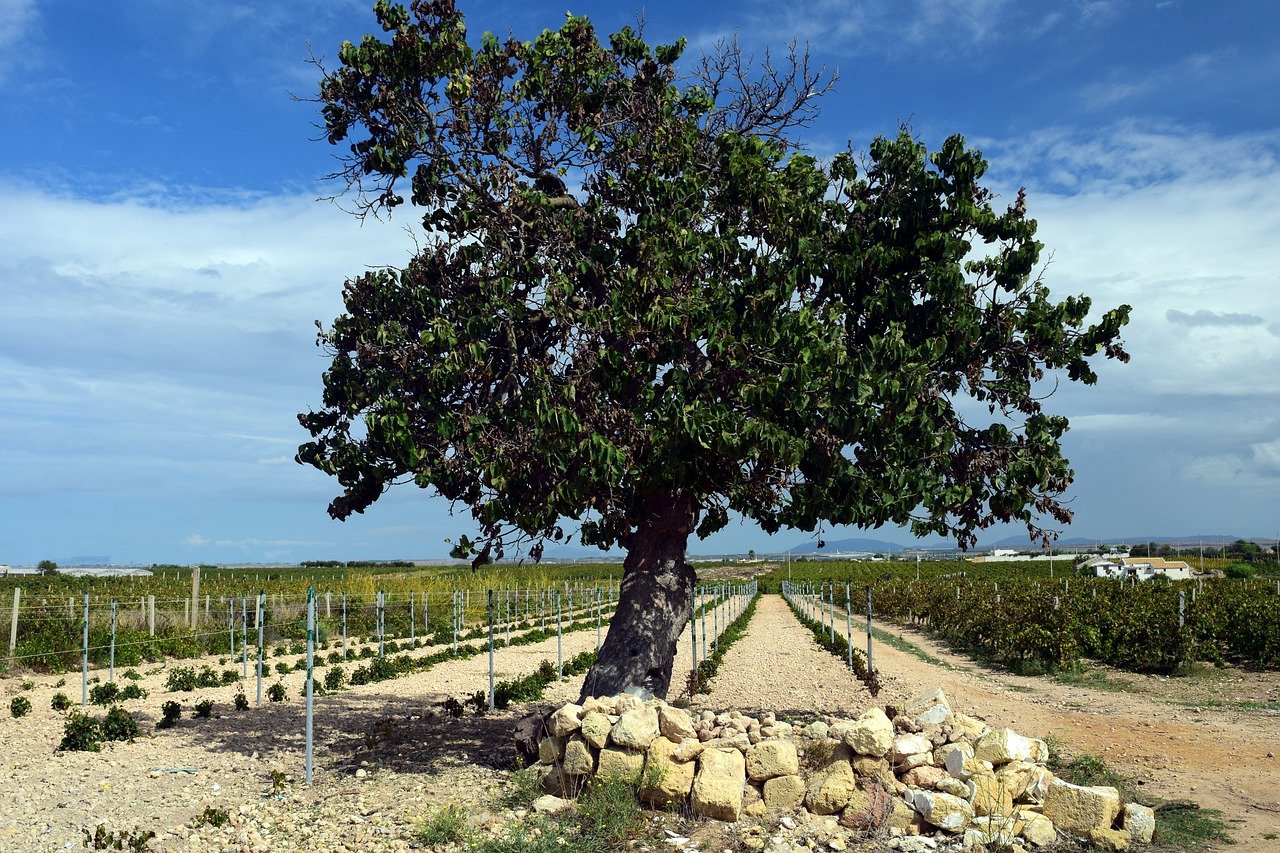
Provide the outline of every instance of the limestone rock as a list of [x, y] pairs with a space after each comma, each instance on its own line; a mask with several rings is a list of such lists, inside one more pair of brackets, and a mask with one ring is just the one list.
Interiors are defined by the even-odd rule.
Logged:
[[943, 768], [930, 766], [922, 766], [910, 770], [901, 777], [901, 781], [908, 786], [922, 788], [934, 788], [937, 782], [948, 775]]
[[1094, 829], [1110, 829], [1120, 809], [1119, 792], [1114, 787], [1101, 786], [1085, 787], [1071, 784], [1056, 778], [1050, 785], [1043, 804], [1043, 813], [1057, 828], [1076, 836], [1087, 837]]
[[942, 747], [939, 751], [943, 753], [943, 763], [948, 773], [955, 778], [966, 781], [972, 774], [972, 766], [968, 763], [974, 759], [974, 749], [972, 745], [963, 741], [947, 747]]
[[799, 774], [798, 756], [794, 743], [788, 740], [773, 740], [760, 742], [751, 746], [746, 753], [746, 767], [749, 778], [754, 781], [763, 781], [780, 776]]
[[[919, 754], [931, 754], [934, 747], [928, 738], [918, 734], [900, 735], [894, 739], [891, 754], [892, 760], [897, 764], [902, 764], [906, 759]], [[911, 766], [920, 766], [923, 762], [918, 762]]]
[[973, 792], [971, 801], [976, 815], [984, 816], [991, 815], [1005, 816], [1013, 813], [1013, 796], [997, 775], [991, 772], [975, 773], [969, 781]]
[[651, 742], [659, 733], [659, 721], [658, 712], [641, 704], [639, 706], [623, 712], [611, 731], [610, 739], [614, 745], [627, 749], [642, 751], [647, 750]]
[[972, 791], [968, 783], [949, 777], [943, 777], [934, 784], [935, 790], [968, 800], [970, 798]]
[[1155, 829], [1156, 822], [1154, 809], [1135, 803], [1127, 803], [1124, 807], [1123, 827], [1128, 834], [1132, 842], [1146, 844], [1151, 842]]
[[657, 707], [660, 733], [675, 743], [680, 742], [687, 738], [696, 738], [697, 734], [690, 716], [685, 710], [662, 704]]
[[601, 714], [606, 716], [611, 715], [616, 715], [616, 701], [615, 697], [589, 697], [582, 702], [584, 715], [592, 712]]
[[744, 734], [739, 734], [731, 737], [710, 739], [705, 741], [684, 740], [679, 746], [675, 756], [676, 760], [685, 761], [696, 759], [706, 749], [736, 749], [745, 754], [751, 746], [749, 738]]
[[1019, 823], [1018, 832], [1022, 838], [1037, 847], [1047, 847], [1056, 843], [1057, 839], [1057, 833], [1052, 821], [1040, 813], [1026, 809], [1020, 809], [1015, 812], [1015, 819]]
[[603, 778], [617, 778], [630, 782], [635, 780], [641, 776], [644, 766], [644, 753], [612, 748], [600, 749], [597, 764], [597, 776]]
[[859, 832], [874, 832], [887, 823], [893, 811], [893, 798], [880, 784], [872, 783], [865, 788], [856, 789], [840, 816], [839, 821], [841, 825]]
[[569, 703], [557, 709], [548, 720], [548, 728], [551, 734], [556, 737], [565, 737], [577, 731], [580, 727], [583, 708], [577, 704]]
[[606, 746], [612, 725], [606, 715], [598, 711], [593, 710], [584, 712], [581, 721], [580, 734], [594, 749], [600, 749]]
[[887, 754], [893, 746], [894, 734], [892, 723], [881, 708], [869, 708], [844, 731], [843, 742], [859, 754], [881, 757]]
[[744, 812], [748, 815], [754, 817], [760, 817], [767, 813], [767, 808], [762, 800], [758, 800], [745, 805]]
[[641, 799], [648, 804], [661, 807], [682, 802], [689, 794], [693, 783], [696, 767], [695, 762], [679, 762], [674, 760], [673, 755], [677, 746], [665, 737], [658, 737], [651, 742], [646, 758], [642, 782], [639, 794]]
[[741, 811], [746, 773], [744, 755], [735, 749], [706, 749], [699, 758], [697, 773], [692, 786], [691, 804], [694, 814], [725, 821], [736, 821]]
[[906, 704], [905, 713], [909, 716], [915, 718], [917, 722], [924, 726], [940, 725], [949, 720], [952, 715], [951, 707], [945, 694], [939, 687], [920, 694]]
[[595, 759], [590, 747], [584, 738], [579, 734], [575, 734], [566, 742], [562, 764], [565, 773], [578, 776], [591, 775], [595, 770]]
[[975, 757], [981, 760], [988, 761], [997, 767], [1012, 761], [1034, 761], [1037, 750], [1032, 744], [1031, 740], [1020, 735], [1007, 727], [990, 731], [978, 740], [974, 747]]
[[805, 731], [808, 737], [818, 740], [826, 739], [829, 735], [829, 727], [824, 721], [815, 721], [805, 726]]
[[1089, 834], [1089, 840], [1095, 849], [1107, 853], [1122, 853], [1129, 849], [1130, 837], [1127, 831], [1107, 828], [1105, 829], [1094, 829]]
[[798, 775], [789, 775], [771, 778], [763, 784], [763, 800], [767, 808], [771, 811], [790, 811], [801, 805], [805, 797], [806, 789], [803, 779]]
[[538, 749], [539, 763], [545, 765], [553, 764], [559, 761], [563, 755], [565, 743], [565, 739], [554, 737], [547, 737], [541, 739], [538, 744]]
[[900, 798], [893, 798], [892, 809], [887, 821], [887, 828], [891, 833], [895, 831], [907, 835], [918, 834], [921, 828], [922, 818], [907, 802]]
[[847, 806], [856, 788], [856, 779], [849, 761], [845, 759], [835, 759], [812, 776], [808, 782], [805, 803], [809, 810], [819, 815], [826, 815], [838, 813]]
[[996, 775], [1010, 792], [1016, 801], [1037, 803], [1042, 801], [1050, 783], [1054, 777], [1048, 769], [1039, 765], [1023, 761], [1013, 761], [1003, 766]]
[[974, 816], [972, 806], [965, 800], [947, 793], [917, 790], [913, 792], [913, 806], [927, 823], [945, 831], [958, 834], [963, 831]]
[[990, 727], [982, 721], [959, 712], [953, 712], [951, 721], [954, 732], [962, 738], [974, 743], [989, 731]]
[[564, 811], [574, 806], [574, 801], [548, 794], [541, 796], [534, 800], [532, 805], [533, 809], [537, 814], [548, 815], [553, 815]]

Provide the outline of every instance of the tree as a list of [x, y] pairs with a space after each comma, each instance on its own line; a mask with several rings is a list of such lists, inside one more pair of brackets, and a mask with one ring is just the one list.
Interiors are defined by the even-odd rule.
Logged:
[[50, 576], [59, 574], [58, 565], [54, 561], [45, 559], [39, 562], [37, 566], [37, 570], [41, 575]]
[[906, 131], [820, 163], [789, 139], [813, 115], [813, 97], [830, 82], [798, 52], [754, 66], [725, 44], [685, 79], [676, 70], [685, 42], [651, 48], [629, 27], [601, 42], [588, 20], [573, 16], [529, 42], [484, 35], [474, 46], [452, 1], [419, 1], [409, 10], [380, 1], [374, 11], [386, 37], [342, 44], [337, 69], [323, 71], [319, 95], [328, 142], [344, 146], [338, 173], [360, 214], [388, 214], [408, 200], [422, 213], [423, 245], [405, 268], [374, 269], [345, 281], [345, 312], [318, 336], [330, 356], [321, 409], [298, 416], [311, 435], [297, 459], [336, 477], [343, 491], [328, 506], [337, 520], [367, 509], [390, 485], [411, 481], [469, 509], [481, 535], [460, 537], [453, 552], [479, 564], [517, 549], [538, 560], [545, 540], [627, 549], [617, 614], [582, 695], [601, 695], [638, 685], [665, 696], [677, 639], [688, 616], [696, 574], [684, 559], [689, 536], [708, 537], [739, 513], [769, 531], [908, 522], [916, 534], [950, 534], [967, 546], [991, 523], [1021, 520], [1038, 537], [1042, 515], [1066, 523], [1071, 513], [1057, 500], [1073, 477], [1059, 444], [1068, 422], [1041, 407], [1050, 370], [1089, 385], [1097, 380], [1088, 360], [1097, 353], [1127, 361], [1118, 337], [1127, 305], [1088, 325], [1089, 298], [1052, 299], [1036, 272], [1040, 249], [1022, 192], [1004, 213], [980, 182], [987, 164], [956, 135], [932, 155]]

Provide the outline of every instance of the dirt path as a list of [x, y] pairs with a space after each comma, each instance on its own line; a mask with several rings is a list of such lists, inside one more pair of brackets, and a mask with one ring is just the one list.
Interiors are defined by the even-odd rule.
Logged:
[[[1280, 852], [1280, 717], [1267, 711], [1230, 705], [1215, 707], [1210, 699], [1202, 707], [1180, 708], [1162, 698], [1158, 677], [1118, 677], [1129, 689], [1097, 690], [1036, 677], [1018, 676], [979, 665], [915, 632], [883, 624], [876, 626], [914, 644], [941, 663], [931, 663], [881, 642], [875, 644], [875, 663], [885, 687], [878, 700], [898, 704], [926, 688], [942, 687], [955, 708], [997, 726], [1006, 726], [1030, 736], [1057, 738], [1070, 754], [1091, 753], [1104, 757], [1117, 770], [1139, 781], [1150, 794], [1163, 799], [1190, 799], [1205, 807], [1221, 810], [1241, 849]], [[1270, 672], [1250, 680], [1252, 690], [1224, 685], [1217, 691], [1224, 700], [1233, 693], [1256, 699], [1274, 694], [1277, 681]], [[855, 644], [865, 635], [865, 621], [854, 616]], [[837, 629], [843, 621], [843, 611], [836, 617]]]
[[832, 655], [817, 645], [811, 632], [796, 619], [781, 596], [767, 594], [761, 598], [745, 633], [730, 650], [712, 683], [710, 693], [696, 697], [695, 707], [716, 710], [735, 708], [745, 711], [773, 710], [783, 719], [787, 716], [812, 718], [816, 714], [836, 714], [860, 711], [874, 701], [862, 683]]

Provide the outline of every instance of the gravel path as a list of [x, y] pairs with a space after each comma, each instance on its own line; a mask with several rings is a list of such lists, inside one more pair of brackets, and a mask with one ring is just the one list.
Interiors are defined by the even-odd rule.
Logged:
[[817, 645], [811, 632], [796, 619], [780, 595], [763, 595], [744, 635], [732, 646], [712, 683], [709, 695], [696, 697], [695, 707], [716, 710], [736, 708], [745, 712], [772, 710], [780, 717], [859, 712], [874, 702], [861, 681], [851, 674], [841, 661]]

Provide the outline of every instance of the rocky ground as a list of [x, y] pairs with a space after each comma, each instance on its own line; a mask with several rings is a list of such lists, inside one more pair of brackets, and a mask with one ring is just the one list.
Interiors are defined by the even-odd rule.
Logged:
[[[475, 826], [497, 832], [519, 816], [519, 806], [503, 805], [512, 752], [510, 730], [522, 709], [482, 716], [449, 717], [435, 703], [484, 689], [488, 663], [483, 655], [397, 679], [317, 698], [315, 783], [302, 783], [302, 706], [298, 699], [298, 673], [285, 677], [290, 701], [236, 712], [231, 705], [236, 686], [176, 695], [164, 692], [162, 671], [140, 681], [151, 696], [125, 704], [139, 715], [143, 735], [134, 742], [105, 747], [102, 753], [56, 752], [63, 718], [48, 707], [57, 679], [37, 678], [29, 718], [0, 717], [0, 735], [7, 748], [0, 783], [0, 849], [18, 851], [82, 849], [85, 829], [154, 830], [151, 850], [398, 850], [415, 846], [413, 827], [441, 803], [460, 803]], [[942, 686], [958, 710], [1034, 736], [1052, 735], [1073, 750], [1100, 753], [1119, 768], [1140, 778], [1156, 797], [1189, 798], [1223, 811], [1244, 850], [1280, 850], [1273, 835], [1280, 826], [1280, 718], [1246, 705], [1280, 699], [1280, 681], [1274, 673], [1211, 672], [1197, 680], [1136, 680], [1123, 690], [1099, 690], [991, 671], [911, 636], [944, 664], [930, 663], [880, 644], [875, 652], [886, 690], [874, 701], [836, 658], [820, 650], [777, 596], [765, 596], [745, 636], [733, 647], [707, 695], [695, 697], [695, 707], [772, 710], [797, 719], [859, 711], [873, 702], [897, 702], [925, 687]], [[527, 674], [555, 654], [555, 639], [496, 652], [498, 679]], [[703, 851], [742, 846], [746, 831], [709, 823], [693, 827], [676, 815], [665, 819]], [[175, 729], [154, 731], [160, 703], [178, 697], [189, 710]], [[564, 657], [595, 647], [595, 631], [565, 635]], [[543, 698], [546, 704], [576, 698], [581, 678], [554, 685]], [[227, 811], [230, 824], [219, 828], [193, 825], [206, 807]], [[216, 701], [213, 719], [192, 720], [189, 709], [198, 697]], [[691, 665], [688, 633], [679, 645], [677, 668]], [[19, 692], [19, 678], [0, 681], [5, 703]], [[68, 694], [78, 702], [78, 679], [73, 678]]]

